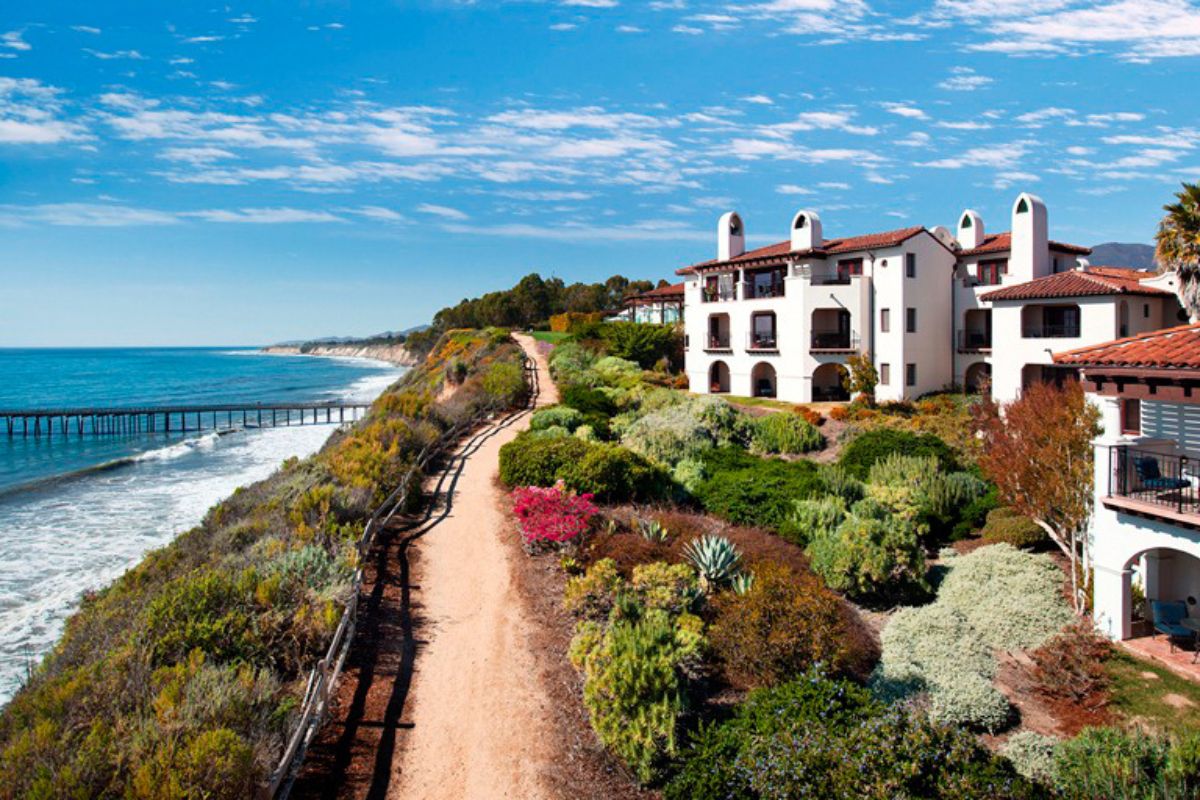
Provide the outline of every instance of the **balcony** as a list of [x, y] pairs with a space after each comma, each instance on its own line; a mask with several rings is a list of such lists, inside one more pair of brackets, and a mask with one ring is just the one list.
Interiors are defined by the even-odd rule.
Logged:
[[704, 350], [707, 352], [732, 352], [731, 340], [728, 333], [722, 334], [711, 334], [706, 338]]
[[781, 281], [767, 284], [747, 284], [745, 289], [746, 299], [753, 299], [776, 298], [785, 297], [785, 284]]
[[1200, 529], [1200, 463], [1185, 455], [1133, 448], [1124, 445], [1109, 447], [1109, 478], [1108, 495], [1103, 501], [1104, 505], [1130, 514], [1167, 520], [1189, 528]]
[[812, 331], [810, 352], [836, 353], [857, 351], [859, 347], [859, 338], [847, 332]]
[[991, 334], [989, 331], [971, 330], [960, 330], [958, 333], [958, 352], [963, 353], [990, 352], [992, 348]]
[[737, 290], [733, 287], [704, 287], [702, 290], [702, 302], [706, 303], [732, 301], [737, 299]]
[[1074, 323], [1057, 323], [1027, 324], [1022, 327], [1022, 338], [1080, 338], [1080, 323]]
[[749, 352], [769, 353], [773, 352], [777, 353], [779, 350], [777, 339], [774, 332], [755, 332], [748, 335], [746, 349]]

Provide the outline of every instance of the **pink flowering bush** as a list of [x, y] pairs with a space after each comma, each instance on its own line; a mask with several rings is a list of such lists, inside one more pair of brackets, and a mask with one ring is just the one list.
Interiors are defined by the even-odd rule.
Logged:
[[555, 545], [574, 542], [586, 531], [598, 510], [592, 502], [593, 495], [589, 493], [575, 495], [567, 491], [560, 480], [555, 486], [547, 488], [530, 486], [515, 488], [511, 494], [514, 509], [526, 548], [532, 551]]

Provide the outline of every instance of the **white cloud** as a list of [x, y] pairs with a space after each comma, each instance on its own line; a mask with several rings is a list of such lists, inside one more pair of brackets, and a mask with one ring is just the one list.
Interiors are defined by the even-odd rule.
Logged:
[[31, 45], [24, 41], [23, 36], [23, 31], [11, 31], [0, 34], [0, 48], [4, 48], [19, 51], [28, 51], [32, 49]]
[[0, 222], [11, 225], [41, 224], [56, 226], [83, 227], [115, 227], [176, 224], [179, 220], [175, 215], [162, 211], [111, 204], [69, 203], [59, 203], [28, 206], [0, 205]]
[[573, 23], [557, 23], [549, 26], [550, 30], [562, 32], [563, 31], [568, 31], [576, 29], [578, 26]]
[[342, 218], [325, 211], [315, 211], [286, 207], [265, 208], [219, 209], [185, 212], [180, 216], [193, 217], [208, 222], [223, 223], [274, 224], [309, 223], [324, 223], [343, 222]]
[[469, 218], [467, 214], [457, 209], [450, 207], [427, 203], [417, 206], [416, 211], [423, 213], [437, 216], [451, 220], [462, 221]]
[[776, 189], [777, 193], [787, 195], [810, 195], [815, 194], [815, 190], [792, 184], [785, 184], [777, 187]]
[[760, 94], [743, 97], [742, 101], [750, 104], [767, 105], [773, 105], [774, 101], [768, 96]]
[[1006, 144], [982, 146], [969, 149], [959, 156], [948, 157], [918, 164], [917, 166], [942, 169], [959, 169], [971, 167], [986, 167], [1000, 169], [1009, 169], [1017, 165], [1029, 151], [1031, 142], [1014, 142]]
[[647, 32], [644, 28], [632, 25], [621, 25], [616, 28], [616, 30], [621, 33], [632, 34], [639, 34]]
[[85, 130], [81, 124], [62, 118], [63, 107], [60, 98], [62, 91], [56, 87], [49, 86], [34, 79], [0, 77], [0, 144], [53, 144], [85, 138]]
[[965, 67], [956, 67], [951, 70], [951, 75], [937, 84], [939, 88], [950, 91], [974, 91], [993, 83], [993, 79], [983, 75], [976, 74], [973, 69]]
[[117, 60], [121, 59], [132, 60], [147, 60], [146, 56], [136, 50], [122, 50], [107, 52], [98, 51], [90, 48], [84, 48], [83, 50], [94, 57], [103, 60]]
[[75, 31], [94, 35], [98, 35], [102, 33], [101, 28], [84, 25], [72, 25], [71, 29]]
[[910, 104], [887, 102], [881, 105], [887, 112], [893, 114], [909, 119], [923, 120], [928, 119], [928, 115], [924, 111], [917, 107]]

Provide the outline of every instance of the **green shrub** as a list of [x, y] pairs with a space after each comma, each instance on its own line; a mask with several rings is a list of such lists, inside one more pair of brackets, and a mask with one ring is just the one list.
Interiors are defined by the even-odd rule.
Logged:
[[795, 501], [790, 526], [785, 538], [805, 548], [814, 538], [827, 537], [842, 523], [848, 513], [845, 501], [838, 495], [830, 495], [819, 498]]
[[565, 464], [557, 473], [569, 489], [582, 493], [593, 493], [597, 502], [616, 503], [633, 501], [644, 502], [659, 499], [665, 495], [670, 485], [670, 478], [665, 472], [636, 453], [618, 445], [609, 443], [590, 444], [584, 455], [577, 462]]
[[605, 619], [612, 608], [617, 594], [625, 584], [614, 561], [606, 558], [597, 561], [583, 574], [569, 579], [564, 590], [564, 606], [568, 611], [581, 617], [596, 620]]
[[259, 661], [265, 654], [251, 615], [251, 598], [257, 580], [252, 571], [235, 577], [215, 570], [207, 570], [175, 580], [170, 589], [154, 599], [145, 610], [143, 633], [156, 665], [180, 660], [193, 650], [199, 650], [216, 661]]
[[529, 434], [523, 434], [501, 447], [499, 455], [499, 473], [501, 481], [509, 487], [524, 486], [551, 486], [558, 480], [560, 472], [567, 466], [580, 462], [590, 450], [589, 444], [573, 437], [540, 438]]
[[762, 459], [749, 454], [739, 448], [727, 447], [706, 452], [702, 459], [706, 478], [692, 491], [696, 499], [707, 511], [737, 524], [769, 528], [783, 532], [790, 530], [795, 500], [817, 496], [822, 493], [822, 483], [816, 465], [809, 461], [787, 462], [775, 459]]
[[990, 542], [1008, 544], [1018, 548], [1033, 548], [1041, 545], [1048, 541], [1047, 534], [1038, 524], [1006, 507], [993, 509], [987, 516], [986, 523], [981, 532], [982, 538]]
[[600, 337], [607, 345], [608, 351], [611, 355], [634, 362], [644, 369], [650, 369], [661, 360], [678, 361], [678, 356], [682, 351], [682, 335], [675, 325], [660, 325], [626, 322], [604, 323], [599, 330]]
[[643, 783], [651, 782], [668, 758], [677, 754], [677, 727], [685, 706], [684, 680], [680, 673], [680, 664], [697, 653], [703, 642], [701, 620], [688, 614], [673, 618], [662, 610], [649, 610], [638, 619], [619, 619], [612, 622], [604, 633], [598, 635], [595, 628], [582, 629], [572, 650], [575, 663], [584, 672], [584, 701], [591, 723], [602, 743], [623, 760]]
[[536, 411], [530, 418], [530, 430], [541, 430], [555, 426], [564, 428], [573, 432], [583, 421], [583, 414], [577, 410], [566, 406], [553, 406]]
[[1175, 798], [1196, 797], [1200, 787], [1200, 772], [1195, 758], [1196, 736], [1174, 741], [1136, 730], [1127, 731], [1114, 728], [1087, 728], [1075, 738], [1062, 742], [1056, 750], [1054, 769], [1058, 789], [1062, 796], [1076, 800], [1095, 798], [1128, 798], [1132, 800], [1168, 800]]
[[653, 411], [630, 423], [622, 432], [622, 444], [656, 462], [670, 467], [685, 459], [696, 459], [713, 448], [743, 441], [745, 423], [741, 415], [721, 398], [704, 397], [688, 399]]
[[606, 394], [596, 389], [583, 385], [571, 384], [562, 389], [560, 395], [560, 401], [562, 405], [575, 409], [585, 415], [597, 414], [605, 417], [609, 417], [616, 413], [616, 406]]
[[632, 361], [613, 356], [606, 356], [596, 361], [591, 367], [590, 372], [595, 378], [599, 385], [608, 386], [616, 388], [630, 388], [641, 382], [642, 371], [638, 364]]
[[709, 631], [710, 643], [725, 665], [725, 672], [740, 684], [750, 687], [773, 685], [795, 676], [815, 664], [822, 663], [837, 671], [861, 655], [849, 652], [853, 642], [839, 598], [825, 588], [815, 576], [806, 573], [800, 574], [777, 564], [767, 563], [756, 566], [753, 582], [745, 593], [723, 592], [716, 601], [717, 615]]
[[489, 365], [482, 374], [482, 386], [488, 398], [488, 405], [493, 408], [515, 408], [525, 404], [529, 396], [529, 387], [525, 379], [524, 371], [520, 365], [506, 361], [496, 361]]
[[576, 342], [566, 342], [556, 346], [549, 356], [549, 365], [552, 376], [559, 384], [568, 384], [583, 385], [593, 387], [595, 378], [587, 373], [597, 359], [592, 352]]
[[934, 434], [917, 434], [890, 428], [879, 428], [863, 432], [846, 445], [839, 458], [839, 465], [851, 475], [861, 480], [867, 479], [871, 467], [878, 461], [894, 453], [917, 457], [932, 456], [937, 458], [941, 469], [948, 472], [957, 471], [958, 463], [951, 448]]
[[815, 426], [800, 416], [786, 413], [767, 414], [755, 420], [752, 425], [751, 443], [753, 451], [769, 454], [798, 454], [821, 449], [824, 445], [824, 438]]
[[1007, 762], [989, 755], [967, 732], [931, 723], [920, 715], [903, 709], [885, 709], [854, 683], [830, 680], [816, 669], [778, 688], [754, 691], [728, 722], [699, 728], [684, 754], [677, 775], [664, 787], [665, 800], [799, 800], [803, 798], [854, 800], [861, 798], [919, 798], [931, 800], [966, 800], [970, 798], [1026, 799], [1042, 796], [1037, 788], [1015, 773]]
[[696, 574], [686, 564], [669, 564], [665, 562], [653, 562], [634, 566], [631, 577], [631, 586], [641, 606], [647, 609], [665, 611], [673, 615], [678, 615], [689, 610], [699, 596], [699, 589]]
[[1052, 784], [1055, 780], [1055, 751], [1058, 740], [1053, 737], [1042, 735], [1032, 731], [1022, 731], [1012, 735], [1000, 750], [1001, 755], [1009, 759], [1018, 773], [1031, 780]]
[[820, 475], [826, 492], [842, 499], [847, 505], [851, 505], [864, 497], [865, 489], [863, 482], [849, 474], [846, 470], [839, 466], [830, 465], [821, 467]]
[[[906, 523], [899, 515], [888, 514], [882, 519], [862, 516], [855, 510], [834, 529], [814, 529], [806, 551], [814, 571], [822, 577], [829, 587], [860, 600], [884, 601], [914, 590], [926, 589], [924, 551], [915, 525]], [[864, 501], [854, 507], [859, 510]]]
[[671, 472], [671, 479], [688, 494], [693, 494], [705, 479], [705, 469], [702, 461], [695, 459], [681, 459], [674, 467]]

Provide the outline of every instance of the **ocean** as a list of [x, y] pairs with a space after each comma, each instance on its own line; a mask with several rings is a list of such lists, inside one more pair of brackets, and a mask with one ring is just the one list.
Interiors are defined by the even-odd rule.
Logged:
[[[336, 425], [295, 425], [284, 427], [215, 432], [106, 436], [21, 438], [0, 430], [0, 703], [6, 702], [29, 669], [52, 647], [83, 592], [106, 586], [139, 561], [148, 550], [160, 547], [199, 522], [208, 508], [239, 486], [267, 477], [287, 457], [308, 455], [319, 449]], [[403, 374], [403, 368], [368, 360], [263, 354], [250, 348], [133, 348], [127, 349], [0, 349], [0, 409], [96, 406], [107, 407], [273, 401], [313, 402], [340, 398], [371, 401]]]

